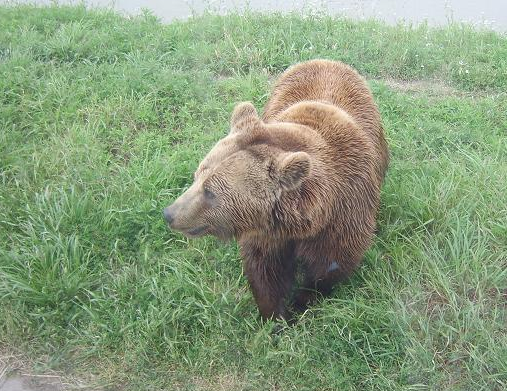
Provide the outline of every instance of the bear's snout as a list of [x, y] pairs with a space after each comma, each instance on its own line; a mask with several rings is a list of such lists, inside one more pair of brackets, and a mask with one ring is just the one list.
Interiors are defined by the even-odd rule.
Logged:
[[163, 211], [163, 214], [166, 221], [170, 226], [173, 221], [174, 219], [173, 215], [174, 216], [170, 209], [170, 207], [166, 207]]

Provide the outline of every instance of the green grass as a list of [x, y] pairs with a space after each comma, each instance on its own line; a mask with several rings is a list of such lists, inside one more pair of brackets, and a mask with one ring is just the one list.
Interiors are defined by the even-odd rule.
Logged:
[[[255, 390], [504, 390], [507, 380], [507, 37], [454, 24], [444, 28], [388, 26], [376, 21], [357, 22], [324, 16], [277, 15], [205, 16], [164, 26], [148, 14], [128, 19], [110, 12], [74, 7], [1, 6], [0, 11], [0, 345], [5, 350], [21, 351], [41, 369], [54, 368], [114, 389]], [[207, 238], [192, 241], [166, 229], [160, 212], [191, 182], [192, 172], [213, 143], [227, 133], [228, 119], [235, 102], [251, 99], [260, 109], [265, 102], [272, 80], [291, 63], [317, 57], [344, 60], [368, 78], [381, 112], [393, 157], [383, 191], [378, 235], [363, 264], [353, 278], [304, 315], [294, 326], [272, 334], [273, 323], [262, 324], [244, 278], [236, 245]]]

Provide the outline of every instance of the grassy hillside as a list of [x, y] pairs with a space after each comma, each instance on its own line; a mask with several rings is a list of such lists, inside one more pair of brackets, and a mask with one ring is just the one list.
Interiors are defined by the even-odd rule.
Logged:
[[[507, 386], [507, 38], [456, 25], [440, 29], [391, 27], [375, 22], [356, 22], [323, 16], [273, 15], [205, 16], [164, 26], [150, 15], [127, 19], [107, 11], [91, 11], [81, 7], [1, 6], [0, 11], [0, 345], [4, 351], [24, 352], [41, 370], [51, 367], [115, 389], [132, 390], [504, 390]], [[192, 180], [192, 172], [211, 145], [228, 131], [228, 119], [235, 102], [251, 99], [261, 110], [273, 79], [291, 63], [316, 57], [343, 60], [366, 75], [381, 111], [393, 158], [383, 191], [378, 235], [361, 268], [350, 281], [336, 289], [332, 297], [313, 307], [293, 326], [273, 335], [273, 323], [262, 324], [244, 278], [236, 245], [209, 239], [189, 240], [165, 228], [161, 212]]]

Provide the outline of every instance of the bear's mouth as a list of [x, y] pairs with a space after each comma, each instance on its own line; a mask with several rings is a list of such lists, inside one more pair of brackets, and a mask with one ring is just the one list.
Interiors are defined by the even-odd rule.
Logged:
[[204, 233], [204, 232], [207, 228], [207, 226], [202, 226], [188, 230], [183, 231], [184, 234], [188, 236], [199, 236], [199, 235]]

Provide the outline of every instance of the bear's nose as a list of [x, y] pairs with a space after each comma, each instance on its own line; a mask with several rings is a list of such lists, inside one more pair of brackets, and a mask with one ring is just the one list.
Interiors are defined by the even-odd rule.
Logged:
[[164, 217], [168, 224], [170, 225], [173, 221], [173, 217], [169, 210], [169, 208], [165, 208], [163, 212]]

